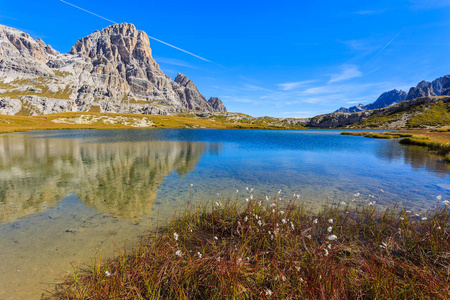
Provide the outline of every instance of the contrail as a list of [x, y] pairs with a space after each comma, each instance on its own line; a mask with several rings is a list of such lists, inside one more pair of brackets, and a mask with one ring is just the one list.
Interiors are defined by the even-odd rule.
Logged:
[[[149, 38], [173, 48], [205, 61], [210, 63], [214, 63], [213, 62], [207, 59], [192, 53], [188, 51], [175, 46], [151, 36], [148, 36]], [[90, 11], [75, 5], [66, 1], [62, 0], [59, 0], [62, 2], [78, 9], [88, 13], [105, 20], [110, 22], [114, 24], [118, 24], [119, 23], [114, 21], [110, 19], [109, 19]]]
[[387, 47], [400, 35], [400, 31], [396, 36], [389, 41], [386, 45], [371, 58], [361, 67], [361, 69], [365, 67], [368, 63], [376, 57], [382, 52], [384, 51], [386, 47]]
[[114, 24], [117, 24], [117, 22], [113, 21], [102, 16], [94, 13], [88, 10], [82, 8], [70, 3], [63, 0], [59, 0], [62, 2], [76, 8], [91, 14], [97, 17], [101, 18], [110, 22]]
[[193, 56], [198, 58], [207, 62], [213, 63], [213, 62], [209, 60], [197, 55], [185, 50], [170, 44], [156, 38], [149, 36], [148, 36], [149, 38], [159, 42], [173, 48], [186, 53]]
[[[362, 69], [371, 61], [387, 48], [400, 34], [402, 32], [400, 32], [393, 38], [379, 51], [365, 63], [361, 68]], [[335, 92], [337, 92], [344, 86], [342, 85], [338, 87]]]

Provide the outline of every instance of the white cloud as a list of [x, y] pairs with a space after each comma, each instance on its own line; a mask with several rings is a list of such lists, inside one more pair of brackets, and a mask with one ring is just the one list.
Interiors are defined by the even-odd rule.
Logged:
[[356, 65], [344, 65], [340, 67], [341, 71], [338, 73], [332, 74], [330, 79], [328, 83], [331, 83], [343, 81], [354, 78], [363, 76], [362, 75], [362, 73]]
[[316, 81], [312, 80], [307, 80], [305, 81], [291, 82], [285, 83], [281, 83], [277, 85], [281, 88], [281, 89], [286, 91], [294, 89], [305, 85]]

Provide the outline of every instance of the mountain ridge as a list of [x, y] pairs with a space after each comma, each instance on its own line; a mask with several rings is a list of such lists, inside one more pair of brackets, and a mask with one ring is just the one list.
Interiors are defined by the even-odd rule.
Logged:
[[394, 104], [402, 102], [406, 100], [410, 100], [422, 97], [428, 97], [446, 95], [450, 95], [450, 75], [446, 75], [441, 77], [437, 78], [431, 82], [423, 80], [414, 87], [410, 88], [408, 93], [401, 90], [396, 90], [396, 89], [383, 93], [379, 96], [375, 102], [366, 105], [360, 104], [357, 106], [353, 106], [348, 108], [342, 107], [334, 112], [339, 112], [350, 113], [386, 107]]
[[63, 112], [102, 112], [167, 115], [192, 111], [211, 112], [227, 112], [220, 98], [212, 97], [207, 100], [187, 76], [179, 73], [175, 80], [164, 74], [152, 56], [149, 39], [146, 33], [137, 29], [132, 23], [121, 23], [104, 28], [78, 40], [68, 53], [62, 54], [40, 39], [34, 39], [29, 35], [16, 29], [0, 25], [0, 113], [12, 115], [36, 115]]

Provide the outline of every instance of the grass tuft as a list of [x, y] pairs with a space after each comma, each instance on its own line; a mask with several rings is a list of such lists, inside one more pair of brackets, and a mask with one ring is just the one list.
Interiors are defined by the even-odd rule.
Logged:
[[151, 236], [141, 238], [134, 248], [105, 263], [98, 261], [87, 271], [79, 271], [58, 288], [55, 296], [66, 299], [283, 299], [450, 299], [450, 277], [449, 273], [450, 257], [450, 215], [448, 206], [441, 206], [423, 215], [415, 215], [404, 209], [393, 208], [380, 211], [369, 204], [356, 206], [345, 204], [338, 206], [327, 206], [315, 214], [307, 212], [304, 206], [293, 203], [282, 205], [276, 201], [252, 200], [245, 205], [234, 202], [215, 203], [212, 208], [204, 207], [189, 209], [170, 224]]

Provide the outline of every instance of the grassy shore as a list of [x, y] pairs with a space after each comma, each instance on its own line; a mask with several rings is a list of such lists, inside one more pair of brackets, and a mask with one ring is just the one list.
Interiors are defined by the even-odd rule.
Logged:
[[281, 121], [274, 118], [254, 118], [240, 114], [231, 114], [231, 117], [219, 116], [211, 116], [207, 118], [195, 117], [194, 114], [185, 114], [165, 116], [159, 115], [148, 115], [126, 114], [84, 112], [83, 112], [73, 112], [69, 113], [61, 113], [48, 115], [30, 116], [18, 116], [0, 115], [0, 133], [34, 130], [59, 129], [107, 129], [130, 128], [205, 128], [228, 129], [305, 129], [304, 124], [290, 124], [285, 121]]
[[405, 131], [397, 132], [385, 132], [381, 133], [365, 132], [343, 132], [340, 134], [345, 135], [362, 136], [370, 138], [390, 139], [395, 138], [402, 138], [398, 141], [402, 144], [407, 145], [414, 145], [427, 147], [430, 151], [442, 156], [443, 156], [446, 162], [450, 163], [450, 130], [446, 127], [434, 131], [426, 130]]
[[244, 204], [233, 202], [215, 203], [211, 206], [187, 210], [168, 226], [163, 228], [153, 235], [141, 239], [131, 251], [124, 252], [113, 260], [102, 262], [100, 258], [87, 270], [81, 271], [75, 268], [75, 275], [59, 287], [55, 295], [62, 299], [450, 299], [450, 215], [448, 202], [438, 196], [438, 206], [427, 213], [417, 214], [405, 209], [393, 208], [382, 211], [375, 209], [375, 202], [358, 200], [359, 196], [355, 193], [355, 202], [326, 206], [319, 213], [308, 212], [304, 206], [270, 199], [250, 200]]

